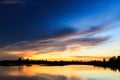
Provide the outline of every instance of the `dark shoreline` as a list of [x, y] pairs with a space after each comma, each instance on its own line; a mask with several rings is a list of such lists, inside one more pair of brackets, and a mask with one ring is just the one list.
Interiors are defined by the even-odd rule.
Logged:
[[120, 72], [120, 56], [116, 57], [111, 57], [107, 62], [104, 58], [103, 61], [94, 61], [96, 60], [92, 61], [85, 62], [83, 61], [54, 61], [40, 60], [31, 60], [27, 59], [23, 60], [20, 58], [17, 60], [8, 60], [0, 61], [0, 66], [27, 66], [38, 65], [53, 66], [57, 66], [72, 65], [90, 65], [102, 67], [107, 68], [111, 68], [113, 70], [119, 70]]
[[114, 63], [110, 63], [108, 60], [107, 62], [95, 61], [84, 62], [76, 61], [50, 61], [36, 60], [38, 61], [34, 60], [28, 61], [24, 60], [18, 61], [19, 60], [15, 60], [13, 61], [0, 61], [0, 66], [28, 66], [37, 65], [52, 66], [58, 66], [73, 65], [88, 65], [101, 67], [105, 68], [109, 68], [115, 71], [118, 70], [120, 71], [120, 63], [117, 64], [117, 65]]

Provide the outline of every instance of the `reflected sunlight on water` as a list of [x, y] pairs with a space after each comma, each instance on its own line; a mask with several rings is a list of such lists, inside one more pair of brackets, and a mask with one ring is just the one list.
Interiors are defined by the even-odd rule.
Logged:
[[59, 66], [46, 66], [34, 65], [29, 67], [27, 66], [18, 66], [2, 67], [1, 65], [0, 70], [0, 80], [120, 80], [120, 75], [119, 71], [112, 71], [112, 70], [107, 68], [105, 69], [101, 67], [97, 67], [84, 65], [75, 65]]

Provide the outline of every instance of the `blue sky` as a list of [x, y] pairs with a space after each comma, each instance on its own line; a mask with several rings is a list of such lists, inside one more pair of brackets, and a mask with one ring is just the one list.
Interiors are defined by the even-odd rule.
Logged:
[[[25, 57], [30, 54], [35, 55], [41, 55], [43, 53], [51, 54], [49, 53], [53, 52], [57, 57], [57, 52], [62, 52], [60, 53], [72, 56], [70, 55], [63, 52], [69, 50], [74, 50], [75, 55], [72, 55], [73, 56], [114, 56], [119, 55], [120, 49], [119, 51], [120, 45], [119, 46], [120, 40], [120, 36], [119, 32], [120, 28], [120, 15], [119, 17], [120, 9], [120, 1], [118, 0], [43, 0], [1, 0], [0, 3], [0, 43], [1, 59], [3, 56], [8, 58], [7, 59], [11, 58], [15, 58], [19, 56]], [[114, 49], [108, 50], [113, 47], [114, 45]], [[8, 57], [5, 55], [9, 55]], [[28, 53], [26, 52], [31, 51]]]

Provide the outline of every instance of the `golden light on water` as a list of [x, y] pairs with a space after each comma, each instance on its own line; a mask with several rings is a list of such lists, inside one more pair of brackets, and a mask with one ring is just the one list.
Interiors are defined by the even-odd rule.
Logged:
[[8, 75], [13, 76], [19, 76], [30, 77], [34, 78], [34, 77], [38, 79], [41, 79], [41, 77], [49, 80], [60, 80], [59, 79], [55, 79], [59, 77], [61, 80], [62, 80], [61, 77], [67, 78], [69, 80], [88, 80], [92, 79], [90, 80], [99, 79], [104, 80], [104, 78], [110, 80], [108, 79], [112, 80], [110, 79], [115, 80], [119, 80], [119, 72], [116, 72], [112, 71], [108, 68], [105, 69], [101, 67], [97, 67], [84, 65], [76, 65], [60, 66], [46, 66], [35, 65], [28, 67], [26, 66], [12, 67], [13, 70], [8, 72]]

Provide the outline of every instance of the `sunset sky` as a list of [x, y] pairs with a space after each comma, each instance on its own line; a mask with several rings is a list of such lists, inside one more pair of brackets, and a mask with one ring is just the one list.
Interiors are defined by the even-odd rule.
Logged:
[[103, 59], [103, 57], [107, 57], [116, 56], [120, 55], [120, 0], [0, 0], [0, 60], [11, 59], [16, 59], [19, 57], [34, 59], [38, 59], [59, 60], [86, 60]]

